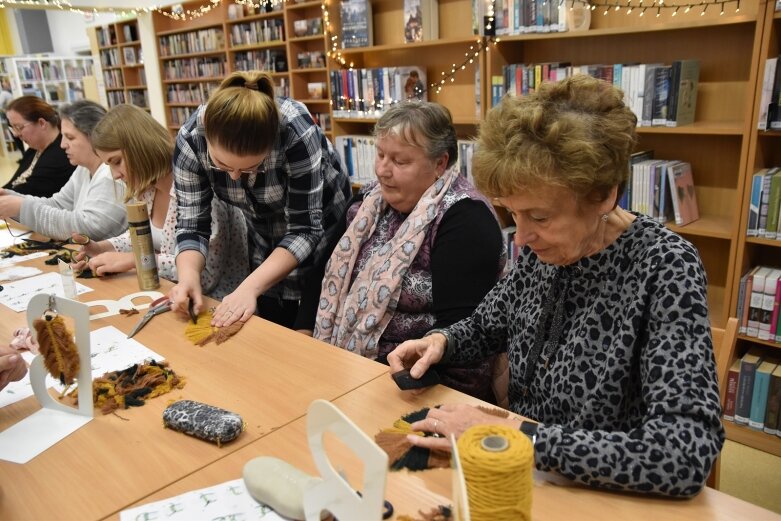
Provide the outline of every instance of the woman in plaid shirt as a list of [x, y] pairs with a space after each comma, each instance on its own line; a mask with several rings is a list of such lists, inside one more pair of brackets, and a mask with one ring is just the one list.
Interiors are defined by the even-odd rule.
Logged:
[[236, 72], [227, 77], [205, 105], [200, 106], [179, 131], [174, 156], [174, 179], [178, 203], [176, 263], [180, 282], [170, 291], [174, 309], [185, 313], [189, 299], [193, 299], [195, 313], [203, 307], [200, 277], [208, 249], [211, 201], [214, 196], [241, 210], [247, 222], [251, 273], [215, 310], [213, 324], [219, 327], [246, 320], [257, 311], [260, 316], [286, 326], [292, 325], [298, 309], [302, 281], [313, 261], [324, 254], [326, 235], [335, 227], [346, 208], [350, 193], [349, 181], [339, 157], [303, 104], [287, 98], [275, 98], [273, 81], [269, 75], [259, 72]]

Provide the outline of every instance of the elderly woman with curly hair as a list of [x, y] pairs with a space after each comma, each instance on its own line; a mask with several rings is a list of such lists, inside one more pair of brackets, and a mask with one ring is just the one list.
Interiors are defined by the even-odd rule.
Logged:
[[[501, 420], [461, 403], [432, 409], [424, 420], [412, 425], [413, 429], [458, 436], [473, 424], [506, 423], [522, 430], [533, 440], [536, 467], [596, 487], [686, 497], [700, 492], [724, 441], [706, 295], [706, 277], [694, 246], [649, 217], [624, 210], [616, 204], [627, 183], [629, 157], [636, 143], [636, 118], [623, 103], [621, 90], [599, 80], [578, 75], [557, 83], [544, 83], [532, 96], [506, 97], [481, 126], [478, 150], [473, 164], [477, 186], [507, 209], [517, 224], [516, 242], [522, 252], [511, 273], [491, 290], [470, 318], [397, 347], [388, 357], [392, 371], [408, 367], [417, 378], [432, 364], [445, 361], [465, 362], [505, 349], [510, 366], [510, 409], [529, 420]], [[416, 445], [448, 448], [446, 438], [409, 436]]]

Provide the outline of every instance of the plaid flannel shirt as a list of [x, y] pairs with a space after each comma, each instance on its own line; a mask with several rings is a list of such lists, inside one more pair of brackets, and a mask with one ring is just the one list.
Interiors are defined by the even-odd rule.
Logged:
[[339, 157], [303, 104], [289, 98], [277, 98], [280, 118], [279, 129], [271, 152], [254, 175], [244, 175], [235, 182], [227, 173], [211, 170], [207, 165], [207, 148], [203, 118], [205, 105], [200, 106], [179, 131], [173, 161], [175, 187], [178, 200], [176, 235], [176, 254], [189, 250], [199, 251], [206, 258], [211, 227], [211, 201], [214, 196], [242, 210], [247, 222], [251, 269], [256, 269], [276, 247], [286, 248], [300, 264], [287, 277], [264, 294], [288, 300], [300, 299], [303, 278], [314, 260], [319, 260], [327, 246], [325, 236], [338, 222], [344, 213], [351, 193], [348, 177]]

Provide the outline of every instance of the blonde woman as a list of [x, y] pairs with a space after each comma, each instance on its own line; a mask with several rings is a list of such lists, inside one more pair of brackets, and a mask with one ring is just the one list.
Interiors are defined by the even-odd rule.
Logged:
[[179, 130], [174, 157], [174, 179], [179, 206], [176, 231], [179, 284], [170, 292], [174, 308], [185, 313], [189, 299], [193, 299], [196, 312], [202, 308], [200, 275], [209, 251], [208, 238], [212, 228], [207, 215], [214, 199], [224, 201], [242, 211], [247, 221], [252, 273], [215, 309], [214, 324], [220, 326], [247, 320], [257, 311], [260, 316], [289, 327], [293, 325], [298, 310], [302, 281], [313, 261], [325, 255], [325, 236], [336, 227], [345, 210], [350, 193], [349, 182], [338, 156], [303, 104], [288, 98], [275, 98], [273, 81], [267, 74], [259, 72], [236, 72], [227, 77], [205, 105], [201, 106]]
[[[114, 178], [124, 180], [127, 186], [128, 199], [132, 198], [146, 203], [149, 214], [159, 273], [163, 278], [176, 281], [177, 275], [174, 253], [177, 203], [173, 185], [172, 167], [173, 143], [168, 131], [143, 110], [131, 105], [119, 105], [111, 109], [93, 133], [93, 144], [99, 156], [110, 167]], [[246, 225], [240, 212], [224, 204], [214, 204], [211, 211], [212, 234], [209, 239], [210, 251], [200, 281], [205, 293], [215, 298], [220, 298], [234, 290], [248, 273], [248, 258], [246, 244]], [[88, 259], [89, 267], [98, 275], [128, 271], [135, 268], [129, 233], [103, 241], [90, 243], [83, 248], [76, 268], [83, 268]]]

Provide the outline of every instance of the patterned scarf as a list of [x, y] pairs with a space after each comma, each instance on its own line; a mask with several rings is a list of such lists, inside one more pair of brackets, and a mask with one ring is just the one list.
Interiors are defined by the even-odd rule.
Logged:
[[314, 337], [372, 359], [376, 358], [378, 341], [396, 310], [403, 277], [419, 250], [429, 226], [435, 219], [440, 209], [440, 202], [458, 175], [452, 168], [433, 183], [425, 192], [392, 239], [382, 247], [350, 285], [350, 281], [361, 246], [374, 233], [377, 223], [389, 204], [383, 200], [379, 184], [368, 192], [356, 215], [334, 250], [326, 267], [314, 329]]

